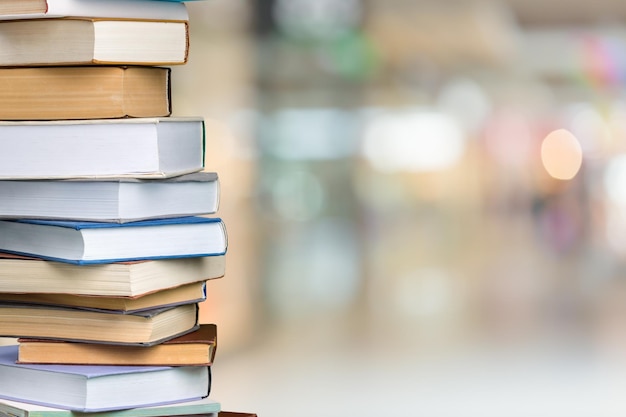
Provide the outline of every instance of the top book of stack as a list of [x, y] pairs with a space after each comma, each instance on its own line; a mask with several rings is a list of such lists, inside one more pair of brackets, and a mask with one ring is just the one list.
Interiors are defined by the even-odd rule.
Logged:
[[180, 2], [162, 1], [127, 0], [5, 0], [0, 3], [0, 66], [127, 65], [145, 65], [152, 66], [185, 64], [188, 58], [189, 42], [188, 14], [185, 5]]

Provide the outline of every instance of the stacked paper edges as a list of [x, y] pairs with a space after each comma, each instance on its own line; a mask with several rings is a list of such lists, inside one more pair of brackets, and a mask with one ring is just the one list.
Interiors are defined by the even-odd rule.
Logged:
[[221, 404], [210, 399], [211, 369], [217, 346], [217, 326], [198, 322], [199, 304], [205, 300], [207, 281], [224, 276], [227, 239], [223, 222], [215, 216], [220, 202], [218, 174], [204, 171], [205, 133], [203, 118], [172, 118], [170, 66], [186, 64], [189, 45], [188, 13], [183, 1], [127, 0], [49, 0], [36, 4], [19, 0], [5, 0], [0, 6], [0, 87], [6, 92], [0, 98], [0, 201], [0, 336], [17, 338], [17, 343], [0, 347], [0, 412], [9, 415], [67, 416], [75, 412], [103, 412], [112, 417], [154, 417], [176, 415], [218, 415]]

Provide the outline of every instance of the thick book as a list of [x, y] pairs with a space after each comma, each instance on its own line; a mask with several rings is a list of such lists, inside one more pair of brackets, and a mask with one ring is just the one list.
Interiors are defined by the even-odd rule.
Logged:
[[0, 66], [87, 65], [137, 65], [166, 66], [187, 63], [189, 40], [188, 21], [173, 21], [94, 18], [62, 18], [14, 20], [0, 20]]
[[188, 20], [187, 9], [179, 2], [169, 2], [155, 3], [143, 0], [1, 0], [0, 5], [0, 19], [23, 19], [65, 17], [80, 17], [84, 16], [95, 17], [139, 19], [155, 19]]
[[154, 292], [137, 297], [121, 297], [76, 295], [72, 293], [0, 293], [0, 303], [27, 304], [78, 308], [88, 310], [126, 314], [130, 314], [148, 310], [202, 302], [206, 300], [206, 285], [204, 281], [200, 281]]
[[0, 97], [0, 120], [60, 120], [135, 117], [168, 117], [171, 113], [170, 68], [158, 67], [98, 66], [74, 67], [0, 68], [0, 89], [3, 93]]
[[127, 223], [111, 223], [43, 220], [29, 219], [0, 221], [0, 250], [20, 255], [33, 256], [55, 261], [79, 264], [91, 264], [141, 260], [224, 255], [227, 249], [227, 238], [225, 226], [221, 219], [195, 216], [149, 220]]
[[108, 312], [100, 312], [71, 308], [51, 307], [39, 305], [9, 304], [0, 304], [0, 336], [5, 337], [48, 339], [58, 339], [71, 341], [131, 345], [151, 346], [198, 329], [198, 305], [194, 304], [146, 311], [132, 314], [116, 314]]
[[165, 289], [201, 281], [223, 277], [225, 273], [225, 256], [198, 257], [86, 265], [44, 261], [40, 258], [31, 258], [2, 253], [0, 257], [0, 293], [18, 293], [65, 294], [136, 298]]
[[174, 366], [209, 366], [213, 364], [216, 351], [217, 332], [215, 324], [202, 324], [198, 330], [156, 345], [148, 347], [138, 346], [126, 346], [32, 339], [19, 338], [18, 362], [23, 363], [58, 364], [93, 365], [151, 365]]
[[0, 416], [9, 417], [160, 417], [201, 415], [205, 417], [217, 417], [222, 404], [207, 397], [201, 399], [165, 405], [140, 407], [127, 409], [96, 412], [75, 412], [63, 409], [9, 400], [0, 400]]
[[90, 412], [114, 410], [151, 406], [195, 400], [208, 396], [211, 384], [209, 367], [160, 367], [138, 366], [94, 366], [17, 364], [17, 345], [0, 346], [0, 398], [83, 412]]
[[180, 217], [198, 215], [213, 214], [218, 210], [219, 200], [219, 181], [216, 173], [198, 172], [165, 179], [141, 179], [125, 177], [108, 179], [38, 180], [0, 180], [0, 218], [26, 218], [72, 220], [121, 223], [156, 218]]
[[97, 119], [66, 121], [0, 121], [0, 178], [13, 179], [88, 178], [129, 176], [139, 178], [158, 178], [171, 177], [202, 170], [204, 166], [204, 121], [200, 118], [143, 118]]

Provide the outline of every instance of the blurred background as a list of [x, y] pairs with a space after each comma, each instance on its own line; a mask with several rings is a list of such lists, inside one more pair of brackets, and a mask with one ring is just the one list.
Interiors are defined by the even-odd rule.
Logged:
[[187, 3], [191, 16], [191, 51], [188, 65], [173, 68], [174, 116], [204, 116], [207, 120], [207, 169], [219, 172], [222, 188], [220, 214], [230, 231], [226, 278], [209, 283], [209, 298], [202, 306], [202, 321], [218, 323], [219, 341], [212, 395], [226, 410], [253, 411], [262, 417], [477, 416], [626, 416], [626, 58], [626, 3], [619, 0], [504, 0], [500, 1], [386, 0], [211, 0]]

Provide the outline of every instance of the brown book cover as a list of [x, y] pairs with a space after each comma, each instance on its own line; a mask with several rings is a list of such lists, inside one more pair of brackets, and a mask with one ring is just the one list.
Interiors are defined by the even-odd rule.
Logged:
[[[137, 298], [158, 291], [200, 281], [220, 278], [225, 275], [225, 256], [152, 260], [112, 263], [93, 265], [77, 265], [59, 262], [45, 261], [41, 259], [4, 253], [0, 253], [0, 293], [74, 294], [74, 295], [120, 297]], [[20, 276], [19, 280], [14, 279], [16, 275]]]
[[67, 294], [25, 293], [0, 293], [0, 304], [9, 303], [64, 307], [78, 308], [88, 310], [126, 314], [130, 314], [142, 311], [201, 302], [206, 299], [206, 285], [205, 281], [200, 281], [152, 292], [138, 297], [113, 297], [103, 296]]
[[22, 338], [18, 339], [19, 344], [18, 353], [18, 362], [23, 363], [101, 365], [151, 365], [174, 366], [209, 366], [213, 363], [217, 347], [217, 328], [215, 324], [201, 324], [198, 330], [150, 347], [111, 345]]
[[148, 310], [131, 314], [119, 314], [106, 312], [82, 310], [74, 308], [52, 307], [37, 305], [0, 304], [0, 334], [4, 337], [50, 339], [79, 342], [145, 346], [151, 346], [198, 329], [198, 303], [160, 309]]
[[0, 97], [0, 120], [64, 120], [136, 117], [165, 117], [171, 115], [170, 69], [157, 67], [93, 66], [75, 67], [0, 68], [0, 89], [3, 93]]

